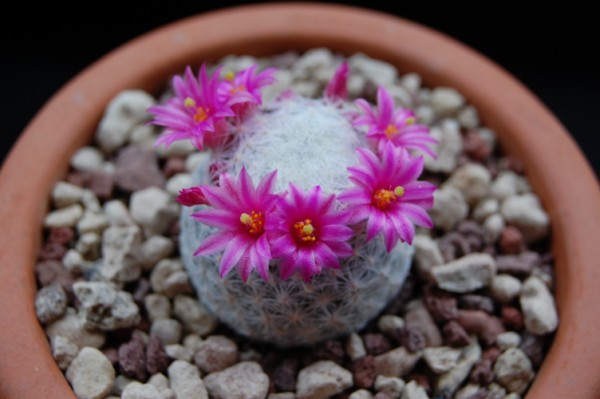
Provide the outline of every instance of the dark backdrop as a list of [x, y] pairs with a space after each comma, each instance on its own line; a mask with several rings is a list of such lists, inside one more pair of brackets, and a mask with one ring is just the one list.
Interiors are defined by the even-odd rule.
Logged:
[[[600, 36], [594, 12], [570, 3], [555, 7], [523, 9], [500, 2], [479, 2], [479, 6], [460, 5], [455, 1], [441, 6], [427, 2], [376, 2], [356, 1], [346, 3], [388, 12], [421, 23], [450, 35], [481, 52], [511, 72], [543, 100], [568, 129], [598, 173], [600, 169], [600, 157], [596, 145], [600, 131], [597, 120], [600, 113], [596, 108], [600, 103]], [[56, 90], [85, 67], [116, 47], [137, 36], [168, 22], [205, 11], [248, 2], [222, 1], [210, 3], [191, 1], [167, 1], [77, 2], [74, 7], [48, 2], [38, 5], [22, 1], [11, 11], [4, 9], [1, 27], [0, 77], [1, 124], [0, 161], [28, 122]]]

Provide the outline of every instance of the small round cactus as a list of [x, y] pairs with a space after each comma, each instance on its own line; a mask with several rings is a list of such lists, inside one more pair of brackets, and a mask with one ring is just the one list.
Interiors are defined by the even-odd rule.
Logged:
[[190, 139], [201, 150], [209, 148], [207, 159], [194, 173], [195, 187], [183, 190], [176, 200], [187, 207], [182, 213], [180, 243], [181, 256], [201, 301], [218, 318], [242, 335], [284, 347], [309, 344], [358, 330], [379, 313], [398, 292], [409, 271], [413, 252], [411, 245], [415, 224], [431, 228], [431, 222], [425, 210], [432, 205], [434, 185], [417, 180], [423, 169], [423, 158], [414, 155], [418, 151], [432, 154], [429, 145], [434, 142], [426, 127], [415, 123], [414, 113], [405, 109], [395, 109], [392, 99], [383, 87], [379, 87], [377, 109], [360, 99], [352, 103], [346, 99], [347, 63], [342, 63], [320, 99], [309, 99], [287, 92], [268, 104], [262, 104], [260, 89], [274, 82], [274, 69], [257, 72], [256, 65], [222, 79], [219, 68], [210, 77], [203, 65], [197, 79], [188, 67], [184, 77], [173, 78], [175, 97], [165, 104], [149, 109], [155, 116], [154, 123], [168, 128], [158, 142], [169, 144], [175, 140]]

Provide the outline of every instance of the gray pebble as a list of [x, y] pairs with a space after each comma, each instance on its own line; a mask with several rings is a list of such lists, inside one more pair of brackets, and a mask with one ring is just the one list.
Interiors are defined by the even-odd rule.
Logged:
[[75, 310], [76, 309], [69, 308], [64, 316], [48, 325], [46, 328], [46, 333], [51, 339], [56, 336], [60, 335], [68, 339], [80, 348], [87, 346], [98, 348], [102, 347], [105, 342], [105, 334], [101, 331], [91, 331], [85, 328], [86, 320], [78, 315]]
[[462, 137], [457, 123], [447, 122], [440, 127], [431, 127], [430, 134], [439, 142], [431, 148], [437, 153], [437, 158], [425, 157], [425, 169], [434, 172], [450, 173], [455, 170], [458, 156], [462, 151]]
[[449, 393], [452, 393], [456, 391], [461, 383], [467, 378], [473, 366], [481, 357], [481, 348], [476, 339], [473, 339], [471, 343], [464, 349], [461, 357], [454, 368], [445, 373], [440, 375], [437, 381], [436, 386], [437, 391], [441, 391]]
[[168, 345], [177, 344], [181, 337], [182, 331], [182, 327], [178, 320], [163, 318], [158, 318], [153, 321], [151, 325], [150, 332], [150, 336], [157, 337], [161, 340], [164, 345]]
[[472, 106], [466, 106], [460, 110], [457, 116], [457, 119], [461, 125], [463, 127], [467, 129], [474, 129], [478, 127], [480, 123], [478, 113], [476, 108]]
[[432, 280], [431, 272], [431, 268], [444, 263], [444, 260], [437, 242], [428, 236], [420, 234], [418, 234], [414, 237], [413, 244], [415, 250], [414, 259], [417, 270], [421, 278], [428, 280]]
[[53, 357], [60, 369], [64, 371], [68, 368], [72, 361], [77, 355], [79, 351], [78, 346], [68, 339], [60, 335], [54, 335], [51, 340], [52, 353]]
[[141, 259], [145, 269], [150, 269], [159, 261], [168, 257], [173, 251], [174, 245], [172, 240], [166, 237], [158, 235], [155, 235], [150, 237], [142, 243], [140, 250]]
[[137, 381], [133, 381], [125, 387], [121, 395], [121, 399], [162, 399], [161, 395], [159, 391], [155, 386], [148, 384], [143, 384]]
[[171, 345], [166, 345], [165, 348], [168, 357], [175, 360], [182, 360], [187, 362], [191, 362], [194, 354], [194, 351], [182, 345], [178, 344]]
[[77, 241], [75, 245], [75, 249], [79, 252], [84, 259], [92, 261], [98, 259], [101, 253], [100, 249], [102, 242], [101, 236], [96, 233], [90, 232], [81, 235]]
[[65, 314], [67, 307], [67, 297], [65, 292], [61, 285], [57, 284], [51, 285], [41, 289], [36, 293], [35, 306], [36, 314], [40, 322], [47, 323], [55, 320], [61, 317]]
[[86, 321], [86, 326], [106, 331], [111, 331], [123, 328], [129, 328], [135, 326], [139, 321], [140, 317], [138, 308], [129, 292], [117, 290], [107, 283], [103, 282], [90, 282], [80, 281], [73, 284], [73, 291], [80, 304], [80, 312], [82, 316]]
[[[348, 399], [373, 399], [373, 394], [369, 391], [365, 389], [360, 389], [351, 393]], [[295, 399], [295, 397], [291, 399]], [[270, 399], [270, 398], [271, 397], [267, 398]]]
[[505, 388], [510, 392], [515, 392], [520, 394], [524, 392], [533, 378], [534, 374], [530, 360], [523, 351], [517, 348], [509, 348], [499, 356], [494, 365], [494, 372], [496, 376], [496, 380]]
[[115, 371], [111, 363], [101, 351], [91, 347], [83, 347], [72, 362], [67, 371], [66, 376], [71, 385], [76, 396], [80, 399], [104, 399], [111, 391], [115, 378]]
[[425, 389], [419, 385], [414, 381], [410, 381], [405, 387], [402, 393], [401, 399], [429, 399]]
[[209, 313], [208, 311], [198, 300], [188, 296], [179, 295], [174, 298], [174, 313], [177, 318], [181, 320], [186, 330], [202, 336], [209, 334], [218, 326], [218, 320]]
[[525, 281], [521, 289], [520, 302], [524, 318], [525, 326], [527, 331], [535, 335], [545, 335], [554, 331], [558, 325], [558, 317], [553, 297], [545, 284], [538, 278], [532, 276]]
[[135, 192], [131, 195], [130, 205], [130, 210], [132, 218], [143, 227], [147, 236], [165, 233], [167, 229], [178, 216], [178, 206], [174, 201], [172, 196], [163, 190], [156, 187], [151, 187]]
[[160, 293], [169, 297], [173, 297], [179, 294], [183, 294], [192, 292], [188, 276], [184, 269], [180, 260], [170, 259], [162, 259], [154, 268], [150, 277], [152, 288], [156, 293]]
[[242, 362], [219, 372], [212, 373], [205, 377], [205, 384], [211, 398], [218, 399], [265, 399], [269, 390], [269, 378], [262, 370], [261, 366], [255, 362]]
[[351, 74], [356, 73], [361, 75], [371, 80], [377, 85], [390, 86], [393, 84], [397, 77], [397, 70], [393, 65], [379, 60], [373, 59], [363, 54], [355, 54], [348, 58]]
[[434, 373], [438, 374], [447, 372], [455, 367], [461, 354], [461, 350], [454, 348], [443, 346], [441, 347], [437, 347], [425, 348], [423, 352], [423, 357], [427, 365]]
[[225, 369], [235, 364], [238, 358], [238, 347], [233, 341], [224, 336], [218, 335], [212, 335], [200, 343], [194, 357], [195, 364], [204, 372], [211, 373]]
[[128, 282], [133, 281], [139, 278], [141, 271], [141, 256], [140, 254], [143, 236], [139, 227], [135, 225], [127, 226], [111, 226], [104, 231], [102, 244], [103, 262], [100, 272], [104, 279], [111, 281], [122, 282]]
[[189, 363], [181, 360], [177, 360], [168, 367], [168, 374], [170, 382], [170, 386], [174, 393], [177, 399], [208, 399], [208, 393], [196, 367]]
[[327, 360], [323, 360], [314, 363], [302, 369], [298, 374], [297, 387], [297, 395], [298, 399], [325, 399], [337, 394], [352, 386], [353, 382], [352, 373], [333, 362]]
[[396, 377], [400, 377], [411, 371], [422, 355], [422, 352], [411, 353], [404, 347], [398, 347], [375, 357], [377, 374], [387, 376]]
[[457, 189], [451, 186], [444, 186], [434, 192], [434, 205], [429, 211], [429, 213], [435, 226], [447, 231], [451, 231], [462, 221], [466, 219], [469, 209], [469, 207], [462, 193]]
[[549, 218], [547, 214], [541, 207], [538, 197], [531, 193], [507, 198], [502, 203], [501, 212], [506, 221], [520, 229], [528, 243], [533, 243], [543, 238], [547, 235], [549, 227]]
[[465, 199], [469, 204], [474, 205], [488, 194], [491, 179], [491, 175], [487, 168], [479, 164], [473, 163], [466, 163], [455, 170], [444, 184], [454, 187], [462, 193]]
[[171, 318], [171, 304], [169, 298], [161, 294], [150, 293], [144, 297], [144, 305], [148, 316], [151, 321], [161, 318]]
[[392, 399], [399, 399], [404, 389], [405, 385], [405, 381], [400, 378], [396, 377], [390, 377], [386, 376], [378, 375], [375, 380], [374, 387], [377, 392], [381, 392], [385, 393]]

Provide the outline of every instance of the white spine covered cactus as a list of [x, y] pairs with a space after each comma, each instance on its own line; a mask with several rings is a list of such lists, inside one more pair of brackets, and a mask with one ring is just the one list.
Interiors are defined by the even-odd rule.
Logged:
[[358, 330], [379, 313], [398, 292], [409, 271], [413, 251], [410, 243], [414, 234], [414, 224], [432, 226], [424, 209], [431, 206], [434, 187], [429, 183], [416, 180], [423, 168], [423, 159], [408, 153], [407, 149], [432, 153], [427, 145], [433, 142], [425, 127], [416, 124], [412, 112], [402, 109], [394, 110], [392, 101], [384, 88], [379, 87], [377, 111], [361, 99], [356, 102], [363, 115], [344, 96], [348, 68], [345, 63], [337, 70], [322, 99], [308, 99], [288, 93], [269, 104], [261, 104], [259, 88], [274, 81], [272, 69], [257, 74], [253, 66], [226, 80], [219, 80], [219, 70], [209, 79], [203, 66], [198, 82], [188, 69], [184, 78], [174, 77], [175, 98], [150, 110], [156, 115], [155, 123], [169, 128], [160, 140], [168, 144], [176, 139], [189, 138], [200, 148], [211, 147], [211, 159], [198, 167], [194, 175], [196, 187], [182, 191], [177, 201], [188, 206], [182, 214], [180, 244], [181, 256], [201, 300], [218, 318], [239, 333], [254, 339], [284, 346], [309, 344]]

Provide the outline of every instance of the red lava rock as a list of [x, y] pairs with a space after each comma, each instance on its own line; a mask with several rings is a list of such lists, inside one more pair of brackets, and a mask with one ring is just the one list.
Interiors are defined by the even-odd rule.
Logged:
[[151, 375], [158, 373], [164, 373], [169, 365], [169, 361], [163, 344], [161, 340], [157, 337], [150, 337], [146, 350], [146, 371]]
[[438, 242], [442, 255], [447, 262], [455, 259], [472, 252], [471, 245], [468, 239], [462, 234], [455, 231], [453, 231], [444, 235]]
[[505, 254], [511, 254], [515, 255], [520, 253], [524, 250], [525, 246], [525, 240], [521, 231], [517, 228], [513, 226], [507, 226], [502, 230], [499, 240], [499, 246], [501, 251]]
[[141, 277], [138, 281], [135, 289], [133, 292], [133, 298], [137, 305], [143, 308], [144, 300], [145, 297], [149, 292], [151, 288], [151, 284], [147, 278]]
[[482, 385], [487, 385], [491, 383], [494, 379], [494, 373], [492, 369], [492, 362], [486, 359], [482, 359], [476, 363], [473, 367], [471, 371], [470, 378], [471, 382], [476, 383]]
[[440, 331], [428, 310], [425, 306], [418, 306], [406, 313], [404, 317], [406, 328], [412, 328], [420, 331], [424, 339], [424, 346], [440, 346], [442, 343], [442, 339]]
[[521, 331], [524, 327], [524, 320], [523, 316], [521, 312], [518, 308], [504, 305], [501, 310], [501, 319], [504, 325], [509, 329], [517, 331]]
[[165, 178], [159, 169], [156, 157], [153, 152], [144, 149], [137, 146], [128, 146], [119, 152], [115, 162], [115, 170], [114, 177], [116, 186], [127, 192], [131, 192], [141, 190], [152, 186], [163, 187], [165, 183]]
[[69, 183], [73, 184], [80, 187], [84, 187], [85, 178], [81, 172], [76, 172], [74, 171], [67, 174], [64, 180]]
[[284, 360], [274, 370], [272, 377], [275, 386], [279, 392], [292, 392], [296, 390], [296, 378], [299, 368], [299, 363], [298, 359], [292, 357]]
[[354, 383], [356, 387], [361, 388], [370, 388], [374, 383], [375, 379], [377, 375], [375, 357], [368, 355], [361, 358], [354, 362], [352, 366]]
[[343, 364], [345, 354], [343, 345], [339, 341], [335, 340], [327, 340], [319, 345], [316, 350], [316, 354], [317, 358], [327, 360], [333, 361], [338, 364]]
[[481, 310], [490, 314], [494, 314], [494, 301], [489, 297], [479, 295], [471, 294], [467, 294], [469, 295], [464, 295], [459, 298], [458, 304], [461, 309], [476, 310]]
[[442, 329], [442, 333], [445, 345], [446, 344], [453, 347], [463, 347], [468, 344], [470, 339], [468, 334], [462, 326], [456, 321], [452, 320], [445, 324]]
[[47, 241], [51, 243], [55, 243], [61, 245], [66, 245], [74, 239], [75, 233], [72, 227], [66, 226], [58, 227], [51, 228], [48, 237]]
[[392, 346], [390, 342], [386, 336], [382, 334], [378, 333], [367, 333], [362, 337], [365, 348], [368, 354], [376, 356], [391, 350]]
[[430, 286], [425, 290], [424, 297], [424, 303], [433, 318], [437, 322], [443, 322], [455, 319], [457, 315], [457, 299], [453, 296], [443, 292], [440, 290], [436, 290]]
[[99, 199], [104, 200], [112, 199], [115, 182], [113, 176], [109, 173], [98, 170], [93, 171], [85, 173], [85, 186], [93, 192]]
[[504, 273], [520, 275], [527, 275], [531, 273], [535, 267], [539, 267], [541, 263], [541, 258], [539, 254], [535, 252], [527, 251], [517, 255], [509, 255], [497, 256], [496, 261], [497, 273]]
[[401, 309], [405, 306], [409, 299], [413, 297], [415, 291], [418, 284], [415, 277], [409, 274], [401, 288], [399, 294], [387, 305], [383, 314], [392, 314], [390, 315], [400, 314]]
[[488, 360], [492, 363], [494, 363], [501, 353], [501, 351], [498, 347], [494, 346], [485, 349], [482, 353], [481, 359]]
[[491, 147], [487, 143], [481, 136], [477, 131], [468, 131], [463, 137], [463, 150], [468, 156], [474, 160], [478, 161], [482, 161], [486, 159], [491, 153]]
[[523, 162], [519, 159], [511, 155], [507, 155], [500, 160], [501, 164], [501, 167], [514, 172], [518, 174], [524, 174], [524, 166]]
[[61, 261], [65, 254], [67, 250], [65, 246], [61, 244], [53, 242], [48, 242], [40, 249], [39, 260], [54, 260]]
[[457, 322], [461, 324], [468, 333], [476, 334], [486, 345], [491, 345], [495, 342], [497, 335], [506, 331], [502, 323], [499, 318], [489, 315], [483, 311], [473, 310], [459, 310], [457, 320]]
[[130, 378], [133, 378], [139, 381], [145, 381], [146, 375], [146, 354], [144, 342], [141, 339], [134, 336], [130, 341], [120, 346], [118, 350], [118, 354], [120, 369], [123, 375]]
[[166, 178], [169, 178], [177, 174], [186, 172], [185, 159], [178, 157], [169, 157], [166, 161], [165, 165], [163, 169], [163, 173]]
[[403, 345], [407, 350], [414, 353], [422, 349], [426, 346], [425, 338], [422, 332], [414, 326], [408, 325], [403, 328], [398, 330], [398, 340], [402, 347]]
[[37, 263], [35, 268], [38, 281], [42, 287], [45, 287], [56, 283], [61, 285], [67, 293], [72, 292], [72, 285], [74, 280], [70, 273], [63, 267], [62, 262], [55, 260], [45, 260]]
[[535, 368], [539, 368], [544, 358], [544, 339], [541, 337], [526, 333], [521, 336], [521, 341], [520, 348], [528, 357], [531, 361]]

